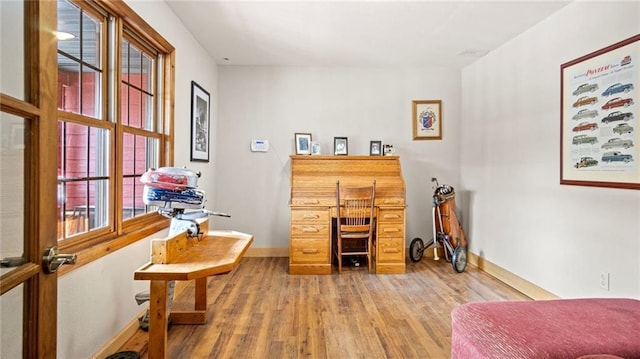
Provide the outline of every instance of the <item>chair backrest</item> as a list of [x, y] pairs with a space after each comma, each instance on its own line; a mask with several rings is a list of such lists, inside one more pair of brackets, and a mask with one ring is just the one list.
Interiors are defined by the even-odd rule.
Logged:
[[362, 232], [371, 231], [373, 226], [375, 194], [375, 179], [371, 186], [358, 187], [340, 186], [340, 181], [336, 181], [336, 204], [337, 220], [341, 231]]

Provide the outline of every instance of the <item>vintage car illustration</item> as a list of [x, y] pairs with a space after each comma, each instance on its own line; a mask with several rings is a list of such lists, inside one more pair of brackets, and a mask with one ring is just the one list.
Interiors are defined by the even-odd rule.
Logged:
[[632, 119], [633, 119], [633, 114], [629, 112], [625, 113], [623, 113], [620, 111], [615, 111], [603, 118], [601, 122], [606, 123], [618, 121], [628, 121]]
[[625, 56], [621, 62], [621, 66], [623, 66], [627, 65], [631, 63], [631, 56], [627, 55], [628, 56]]
[[624, 85], [620, 83], [616, 83], [616, 84], [609, 86], [602, 94], [602, 96], [609, 96], [617, 93], [621, 93], [623, 92], [627, 93], [632, 90], [634, 89], [633, 84], [631, 83], [624, 84]]
[[598, 84], [595, 83], [593, 84], [586, 83], [579, 86], [574, 90], [573, 95], [576, 96], [580, 95], [587, 92], [593, 92], [597, 90], [598, 90]]
[[579, 111], [571, 118], [574, 120], [578, 120], [584, 118], [592, 118], [598, 116], [598, 114], [597, 110], [583, 109]]
[[575, 168], [588, 167], [596, 166], [598, 163], [598, 161], [591, 157], [582, 157], [579, 162], [577, 162], [574, 166]]
[[624, 154], [618, 151], [613, 151], [611, 152], [605, 152], [602, 157], [602, 161], [605, 162], [629, 162], [633, 160], [632, 155], [628, 154]]
[[583, 106], [591, 105], [595, 104], [598, 100], [597, 97], [592, 97], [584, 96], [580, 98], [573, 103], [573, 107], [575, 108]]
[[633, 132], [634, 128], [631, 126], [625, 123], [622, 123], [613, 128], [613, 132], [620, 135], [625, 134], [627, 134]]
[[617, 97], [610, 100], [601, 107], [604, 110], [623, 106], [626, 107], [633, 104], [634, 103], [632, 98], [628, 98], [624, 99]]
[[594, 144], [598, 142], [598, 141], [597, 137], [584, 135], [577, 135], [573, 137], [572, 143], [575, 144]]
[[631, 147], [633, 147], [633, 141], [628, 139], [624, 140], [620, 138], [611, 138], [605, 143], [601, 146], [602, 149], [606, 149], [621, 148], [627, 149]]
[[594, 130], [598, 128], [598, 124], [594, 122], [582, 122], [576, 126], [571, 130], [574, 132], [578, 132], [583, 131]]

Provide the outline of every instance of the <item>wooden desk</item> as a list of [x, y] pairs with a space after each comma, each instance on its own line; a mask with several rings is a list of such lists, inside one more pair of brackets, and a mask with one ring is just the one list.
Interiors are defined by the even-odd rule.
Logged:
[[291, 191], [290, 204], [291, 208], [289, 274], [332, 274], [332, 219], [335, 215], [336, 201], [335, 197], [336, 181], [340, 180], [341, 186], [369, 186], [376, 179], [376, 193], [375, 210], [377, 218], [374, 263], [375, 273], [402, 273], [406, 272], [405, 255], [405, 185], [398, 156], [306, 156], [292, 155], [291, 160]]
[[135, 272], [134, 279], [139, 280], [150, 280], [150, 291], [149, 354], [149, 359], [165, 358], [167, 350], [167, 336], [168, 305], [167, 300], [168, 282], [174, 280], [195, 280], [195, 296], [194, 311], [171, 312], [171, 319], [173, 324], [204, 324], [206, 320], [207, 294], [207, 277], [230, 272], [236, 267], [253, 241], [254, 236], [234, 231], [209, 231], [203, 230], [207, 235], [200, 241], [194, 238], [187, 238], [186, 231], [172, 238], [152, 240], [152, 262], [146, 264]]

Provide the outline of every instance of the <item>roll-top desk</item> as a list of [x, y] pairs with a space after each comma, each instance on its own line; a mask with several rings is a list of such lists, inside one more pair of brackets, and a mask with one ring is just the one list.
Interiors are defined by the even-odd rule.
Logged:
[[404, 273], [406, 269], [405, 260], [405, 185], [398, 156], [307, 156], [291, 155], [291, 192], [290, 203], [291, 213], [289, 255], [289, 274], [332, 274], [332, 220], [335, 216], [336, 206], [335, 192], [337, 179], [342, 186], [367, 186], [376, 180], [376, 197], [375, 201], [376, 227], [374, 266], [376, 273]]

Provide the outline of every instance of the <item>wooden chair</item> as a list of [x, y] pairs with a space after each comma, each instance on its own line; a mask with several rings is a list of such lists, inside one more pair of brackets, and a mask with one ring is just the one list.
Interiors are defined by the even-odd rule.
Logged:
[[374, 210], [375, 194], [375, 179], [372, 186], [360, 187], [350, 187], [346, 186], [340, 187], [340, 181], [336, 181], [336, 210], [337, 224], [336, 228], [337, 236], [337, 242], [334, 251], [337, 257], [339, 274], [342, 270], [342, 262], [343, 256], [366, 256], [369, 273], [372, 269], [373, 235], [375, 224]]

